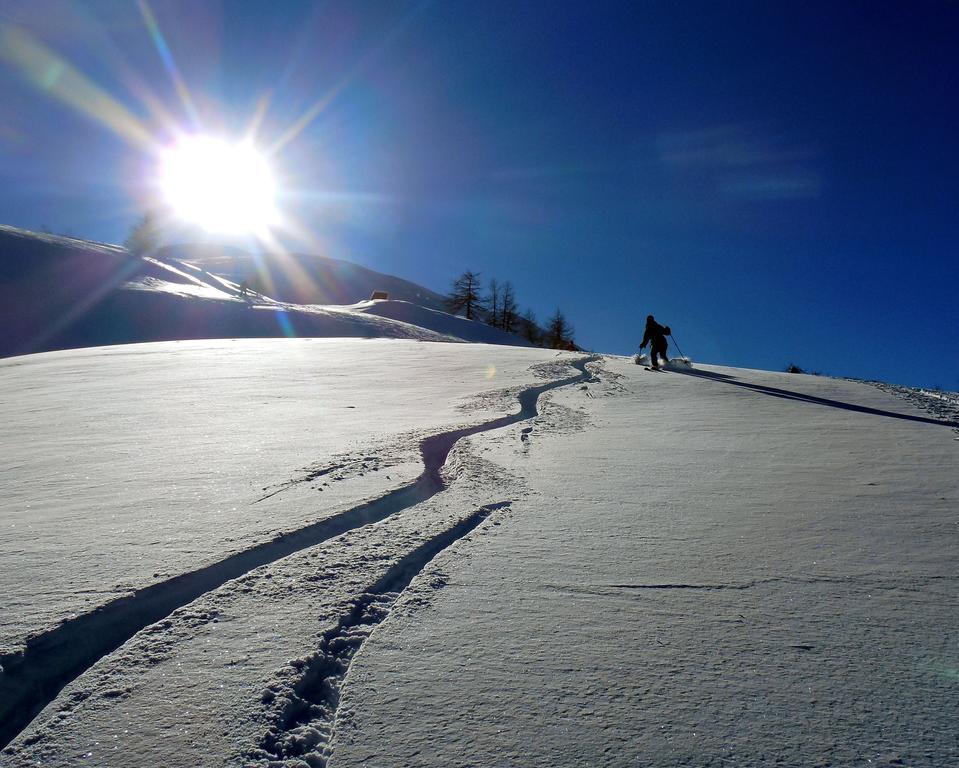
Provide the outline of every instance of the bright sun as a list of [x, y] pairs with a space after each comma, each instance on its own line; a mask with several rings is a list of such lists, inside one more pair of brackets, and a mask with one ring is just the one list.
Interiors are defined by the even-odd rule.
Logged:
[[264, 234], [276, 223], [275, 188], [273, 176], [266, 159], [248, 142], [235, 144], [209, 136], [193, 136], [182, 140], [176, 145], [162, 154], [160, 165], [160, 185], [167, 202], [178, 217], [212, 232], [224, 234]]

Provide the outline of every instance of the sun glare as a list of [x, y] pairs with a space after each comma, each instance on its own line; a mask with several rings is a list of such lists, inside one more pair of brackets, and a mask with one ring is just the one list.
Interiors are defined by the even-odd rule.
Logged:
[[265, 158], [248, 142], [234, 144], [209, 136], [193, 136], [182, 140], [162, 154], [160, 165], [160, 186], [167, 203], [178, 218], [215, 233], [236, 235], [245, 234], [264, 234], [276, 223], [275, 186], [273, 175]]

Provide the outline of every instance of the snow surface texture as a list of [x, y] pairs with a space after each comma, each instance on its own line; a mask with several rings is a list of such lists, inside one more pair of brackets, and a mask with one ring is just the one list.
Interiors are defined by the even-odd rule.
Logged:
[[[448, 571], [448, 582], [426, 611], [389, 617], [354, 662], [340, 704], [331, 766], [444, 766], [958, 765], [955, 723], [959, 714], [959, 602], [956, 585], [959, 456], [947, 426], [868, 386], [820, 378], [713, 368], [699, 374], [648, 375], [629, 362], [609, 362], [616, 388], [607, 373], [589, 400], [576, 391], [559, 391], [525, 436], [521, 427], [472, 439], [478, 456], [519, 476], [529, 490], [509, 508], [509, 521]], [[583, 411], [589, 420], [580, 432], [541, 428], [556, 412]]]
[[[412, 481], [420, 472], [419, 441], [426, 433], [488, 420], [513, 407], [513, 389], [542, 382], [533, 365], [555, 360], [555, 351], [474, 345], [421, 344], [389, 340], [243, 340], [147, 344], [43, 354], [0, 361], [0, 492], [5, 500], [0, 535], [5, 567], [0, 572], [0, 653], [14, 650], [26, 636], [119, 596], [221, 558]], [[478, 394], [508, 390], [488, 400], [475, 400]]]
[[[30, 637], [23, 651], [1, 657], [4, 675], [0, 676], [0, 737], [6, 742], [68, 682], [143, 629], [177, 609], [260, 566], [270, 564], [353, 529], [381, 521], [429, 498], [446, 488], [442, 470], [450, 450], [462, 438], [479, 431], [500, 428], [535, 415], [538, 396], [546, 390], [588, 377], [583, 366], [586, 358], [573, 358], [571, 363], [580, 373], [514, 390], [484, 391], [482, 398], [473, 398], [455, 408], [459, 413], [474, 412], [495, 402], [502, 404], [517, 394], [520, 408], [511, 415], [492, 418], [460, 428], [428, 434], [417, 442], [424, 468], [418, 478], [369, 500], [232, 554], [214, 562], [136, 590], [95, 610], [69, 619], [56, 628]], [[394, 589], [402, 590], [427, 560], [481, 523], [491, 510], [504, 505], [495, 504], [472, 513], [406, 554], [368, 589], [385, 600]], [[536, 380], [558, 371], [569, 372], [569, 355], [539, 350], [526, 374]], [[329, 475], [328, 469], [307, 472], [305, 477], [280, 484], [252, 502], [256, 504], [279, 495], [301, 480], [308, 482]], [[285, 711], [277, 714], [279, 733], [284, 734], [291, 728], [291, 715]], [[288, 754], [275, 735], [265, 745], [278, 754]], [[488, 382], [496, 376], [495, 366], [487, 366], [484, 377]], [[456, 366], [447, 366], [446, 374], [457, 374]], [[347, 617], [338, 629], [355, 624]], [[363, 469], [377, 457], [363, 458]], [[287, 493], [283, 503], [296, 503]], [[298, 688], [295, 697], [303, 698]]]
[[[502, 425], [458, 440], [443, 468], [443, 490], [410, 507], [249, 570], [144, 629], [70, 683], [0, 757], [2, 765], [211, 766], [764, 765], [955, 765], [959, 759], [956, 738], [959, 612], [956, 598], [957, 448], [948, 425], [873, 387], [830, 379], [715, 368], [650, 375], [625, 358], [595, 361], [588, 382], [569, 363], [583, 357], [495, 347], [512, 373], [478, 385], [467, 376], [484, 347], [345, 342], [288, 342], [280, 354], [250, 354], [237, 368], [269, 368], [247, 384], [226, 353], [213, 352], [218, 394], [260, 388], [300, 414], [299, 428], [277, 403], [275, 428], [249, 433], [249, 440], [301, 440], [308, 406], [318, 395], [300, 382], [296, 344], [330, 366], [372, 347], [387, 365], [389, 386], [376, 389], [372, 376], [324, 389], [334, 444], [352, 439], [337, 428], [336, 405], [357, 404], [369, 385], [377, 391], [363, 404], [391, 423], [413, 399], [412, 415], [387, 434], [369, 425], [352, 444], [366, 461], [415, 423], [431, 422], [416, 438], [464, 423]], [[20, 442], [43, 456], [60, 443], [135, 446], [130, 419], [153, 428], [164, 416], [190, 414], [169, 369], [181, 345], [150, 345], [152, 354], [129, 360], [127, 399], [148, 410], [145, 415], [75, 423], [38, 414], [13, 415], [35, 423]], [[335, 511], [308, 499], [336, 461], [308, 446], [314, 462], [225, 456], [217, 467], [232, 474], [210, 494], [227, 493], [252, 471], [247, 500], [264, 497], [274, 526], [293, 528]], [[89, 379], [100, 382], [103, 360], [59, 353], [18, 361], [69, 360], [57, 373], [39, 368], [2, 391], [31, 386], [67, 394]], [[173, 461], [189, 477], [223, 448], [222, 431], [242, 430], [232, 401], [218, 421], [198, 420], [196, 453]], [[160, 555], [147, 542], [179, 525], [189, 505], [170, 510], [161, 499], [128, 537], [134, 557]], [[524, 387], [563, 380], [571, 383], [539, 397], [539, 413], [531, 421], [497, 422]], [[103, 499], [84, 512], [90, 525], [113, 504], [110, 484], [81, 492]], [[388, 488], [382, 484], [345, 491], [339, 511]], [[400, 440], [408, 482], [421, 470], [411, 442]], [[115, 532], [106, 528], [82, 545], [85, 553], [112, 546]], [[37, 532], [21, 530], [2, 550], [30, 546]], [[175, 407], [160, 413], [147, 404], [169, 390]], [[31, 599], [56, 603], [71, 596], [40, 588]], [[182, 569], [194, 554], [185, 546], [176, 559]], [[64, 571], [73, 564], [49, 558], [47, 568]]]
[[[895, 385], [874, 381], [868, 381], [867, 383], [882, 390], [896, 395], [919, 407], [940, 419], [959, 423], [959, 392], [949, 392], [938, 390], [932, 390]], [[959, 433], [959, 427], [955, 430]]]

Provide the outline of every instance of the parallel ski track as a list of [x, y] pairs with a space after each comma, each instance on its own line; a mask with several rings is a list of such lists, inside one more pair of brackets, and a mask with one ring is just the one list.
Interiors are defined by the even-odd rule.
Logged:
[[[284, 702], [276, 722], [260, 743], [260, 748], [246, 755], [247, 760], [265, 760], [271, 765], [288, 760], [295, 764], [300, 760], [314, 766], [325, 766], [331, 754], [342, 686], [355, 656], [378, 625], [387, 618], [400, 595], [434, 558], [478, 527], [495, 510], [510, 506], [510, 501], [503, 501], [482, 507], [409, 552], [358, 597], [334, 627], [321, 636], [317, 650], [302, 664], [302, 672], [293, 687], [284, 693]], [[297, 735], [302, 726], [308, 726], [320, 736], [314, 740], [305, 740]]]
[[582, 382], [592, 378], [585, 366], [599, 357], [589, 356], [570, 362], [581, 374], [524, 389], [518, 396], [520, 411], [484, 423], [428, 436], [419, 443], [424, 470], [413, 482], [331, 517], [250, 548], [202, 568], [144, 588], [63, 623], [28, 640], [24, 650], [0, 657], [0, 749], [6, 747], [61, 690], [102, 658], [114, 651], [138, 632], [220, 586], [251, 571], [359, 527], [375, 523], [426, 500], [447, 487], [440, 473], [453, 446], [460, 438], [504, 427], [536, 417], [538, 397], [549, 390]]

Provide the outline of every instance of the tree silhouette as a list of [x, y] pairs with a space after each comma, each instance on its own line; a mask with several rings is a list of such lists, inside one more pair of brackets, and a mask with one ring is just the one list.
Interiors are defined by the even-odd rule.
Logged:
[[132, 228], [130, 233], [123, 243], [131, 255], [138, 256], [149, 255], [155, 252], [160, 246], [162, 239], [160, 227], [157, 215], [152, 211], [147, 211]]
[[482, 301], [479, 294], [481, 287], [480, 274], [471, 271], [467, 271], [454, 281], [452, 293], [447, 297], [447, 306], [454, 315], [464, 310], [466, 319], [474, 319], [478, 310], [482, 308]]
[[542, 340], [538, 326], [536, 324], [536, 318], [532, 308], [527, 308], [520, 321], [524, 338], [533, 344], [542, 345]]
[[500, 287], [497, 280], [494, 278], [489, 281], [489, 292], [486, 300], [487, 316], [487, 323], [494, 327], [501, 327], [500, 319], [501, 307], [501, 302]]
[[511, 282], [507, 281], [502, 285], [502, 292], [499, 327], [508, 332], [513, 333], [517, 331], [518, 309], [515, 298], [515, 294]]
[[574, 329], [567, 321], [561, 310], [557, 309], [555, 313], [550, 319], [547, 325], [545, 336], [545, 340], [546, 346], [556, 349], [575, 349], [575, 345], [573, 341], [573, 335]]

